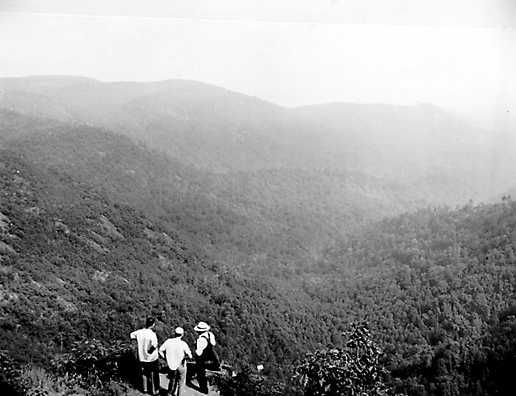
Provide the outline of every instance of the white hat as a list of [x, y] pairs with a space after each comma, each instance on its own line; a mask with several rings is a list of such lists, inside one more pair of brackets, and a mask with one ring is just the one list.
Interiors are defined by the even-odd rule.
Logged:
[[182, 327], [176, 327], [175, 330], [175, 334], [179, 336], [180, 336], [184, 335], [184, 331]]
[[208, 331], [210, 330], [210, 326], [206, 323], [201, 321], [194, 327], [194, 330], [197, 332], [203, 332]]

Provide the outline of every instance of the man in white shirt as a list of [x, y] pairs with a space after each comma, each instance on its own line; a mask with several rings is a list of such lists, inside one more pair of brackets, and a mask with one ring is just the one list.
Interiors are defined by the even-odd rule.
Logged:
[[169, 396], [181, 396], [186, 380], [186, 358], [192, 358], [192, 354], [186, 342], [182, 340], [184, 333], [184, 329], [178, 326], [175, 330], [175, 337], [167, 339], [161, 346], [159, 349], [159, 354], [167, 360], [169, 383], [168, 392]]
[[143, 393], [148, 393], [152, 395], [156, 395], [159, 394], [159, 366], [157, 345], [158, 347], [157, 337], [154, 331], [155, 325], [155, 320], [152, 318], [147, 318], [145, 328], [134, 331], [130, 334], [130, 338], [137, 341], [138, 357], [140, 364], [140, 369], [142, 377], [142, 389]]
[[208, 394], [208, 385], [206, 375], [206, 369], [213, 370], [218, 370], [220, 365], [218, 358], [213, 348], [216, 344], [215, 338], [214, 334], [210, 331], [210, 326], [204, 322], [199, 322], [194, 329], [198, 334], [198, 337], [196, 345], [195, 358], [196, 362], [194, 367], [192, 367], [191, 374], [189, 371], [187, 380], [192, 389], [193, 387], [191, 381], [195, 372], [197, 380], [199, 386], [198, 389], [200, 393]]

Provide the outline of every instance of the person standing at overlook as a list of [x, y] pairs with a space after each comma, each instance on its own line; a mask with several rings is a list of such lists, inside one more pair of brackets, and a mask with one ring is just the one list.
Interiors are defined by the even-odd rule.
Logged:
[[191, 387], [191, 382], [194, 373], [195, 373], [199, 387], [198, 389], [201, 393], [208, 394], [208, 385], [206, 375], [206, 369], [215, 371], [220, 369], [220, 363], [217, 355], [214, 350], [216, 343], [214, 334], [210, 330], [210, 326], [204, 322], [200, 322], [193, 328], [198, 334], [195, 353], [195, 366], [187, 372], [188, 383]]
[[159, 378], [158, 343], [156, 333], [154, 332], [155, 324], [154, 318], [150, 317], [146, 319], [145, 328], [134, 331], [130, 334], [130, 338], [137, 341], [138, 357], [142, 382], [142, 392], [151, 394], [152, 395], [158, 395], [160, 387], [159, 384]]
[[183, 328], [177, 327], [175, 330], [175, 337], [167, 339], [161, 346], [159, 349], [159, 354], [167, 360], [169, 382], [168, 393], [169, 396], [181, 396], [183, 390], [185, 385], [187, 372], [186, 365], [186, 358], [192, 358], [192, 354], [188, 345], [182, 339], [184, 332]]

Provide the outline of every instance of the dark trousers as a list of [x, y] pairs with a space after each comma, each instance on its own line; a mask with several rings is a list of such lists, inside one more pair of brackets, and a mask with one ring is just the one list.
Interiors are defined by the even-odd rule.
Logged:
[[[206, 370], [205, 366], [202, 362], [198, 361], [194, 363], [188, 363], [187, 376], [187, 382], [189, 386], [195, 389], [204, 394], [208, 394], [208, 384], [206, 376]], [[194, 375], [197, 380], [199, 387], [192, 386], [192, 380], [194, 377]]]
[[140, 362], [140, 366], [142, 382], [142, 389], [143, 393], [148, 393], [154, 395], [158, 393], [160, 388], [159, 377], [159, 362], [160, 361], [156, 360], [152, 362]]

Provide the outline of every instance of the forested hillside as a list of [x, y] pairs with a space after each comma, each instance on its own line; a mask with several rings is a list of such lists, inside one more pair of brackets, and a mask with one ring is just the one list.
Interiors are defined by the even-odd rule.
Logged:
[[496, 205], [466, 206], [458, 210], [429, 209], [383, 221], [356, 235], [327, 256], [326, 269], [306, 281], [304, 291], [325, 303], [324, 310], [334, 316], [368, 321], [380, 338], [394, 376], [398, 378], [401, 389], [409, 394], [462, 395], [510, 394], [512, 387], [511, 368], [515, 367], [516, 335], [516, 203], [508, 200]]
[[[5, 252], [6, 286], [6, 297], [13, 293], [15, 306], [5, 318], [5, 326], [24, 339], [22, 328], [42, 342], [49, 335], [51, 342], [38, 344], [38, 348], [49, 348], [51, 353], [35, 352], [36, 360], [49, 356], [63, 343], [65, 350], [74, 339], [87, 337], [123, 339], [131, 328], [149, 312], [165, 312], [164, 321], [168, 326], [179, 323], [192, 324], [201, 317], [214, 324], [220, 333], [221, 345], [228, 345], [222, 356], [238, 366], [264, 361], [273, 362], [266, 368], [277, 376], [310, 345], [324, 345], [325, 332], [301, 330], [301, 318], [316, 316], [317, 308], [300, 288], [302, 268], [310, 268], [322, 249], [323, 242], [339, 224], [327, 225], [316, 215], [332, 216], [331, 201], [322, 201], [309, 224], [303, 221], [311, 215], [294, 206], [290, 208], [287, 191], [305, 207], [313, 204], [307, 197], [310, 179], [301, 174], [289, 184], [282, 186], [282, 178], [270, 185], [282, 190], [263, 189], [262, 177], [250, 178], [248, 188], [243, 181], [212, 176], [187, 168], [123, 137], [98, 129], [27, 117], [8, 111], [2, 113], [2, 178], [3, 182], [2, 211], [6, 219]], [[358, 197], [343, 196], [351, 206], [339, 210], [349, 221], [341, 227], [355, 225], [377, 213], [360, 186], [343, 177], [342, 190], [357, 191]], [[43, 285], [43, 299], [33, 299], [30, 305], [19, 299], [27, 283], [33, 285], [32, 280]], [[63, 328], [57, 306], [46, 306], [58, 296], [76, 307]], [[186, 247], [176, 265], [168, 253], [168, 242]], [[104, 234], [104, 227], [117, 229], [124, 238], [112, 239]], [[18, 228], [31, 231], [21, 241], [12, 236]], [[320, 325], [330, 328], [341, 319], [329, 317]], [[63, 276], [72, 276], [69, 289], [50, 275], [68, 282]], [[108, 333], [103, 332], [103, 324], [115, 320]], [[31, 269], [24, 283], [17, 282], [25, 271]], [[322, 199], [325, 195], [314, 188], [310, 193]], [[294, 338], [285, 329], [300, 329]], [[255, 335], [251, 345], [246, 340], [250, 333]], [[25, 322], [19, 324], [19, 316], [28, 315]], [[383, 191], [371, 183], [371, 191]], [[19, 269], [19, 261], [31, 263]], [[18, 199], [23, 191], [30, 198]], [[85, 294], [92, 310], [86, 309]], [[29, 296], [35, 285], [25, 290]], [[81, 293], [69, 292], [76, 287]], [[74, 266], [83, 268], [78, 274]], [[39, 311], [48, 313], [39, 318]], [[263, 323], [270, 323], [264, 332]], [[320, 232], [319, 240], [312, 236]], [[301, 198], [296, 192], [303, 190]]]
[[224, 359], [241, 364], [266, 361], [269, 375], [277, 376], [305, 352], [326, 346], [340, 346], [341, 332], [347, 323], [357, 320], [367, 320], [385, 353], [384, 359], [393, 373], [393, 384], [409, 394], [450, 395], [509, 394], [510, 379], [508, 370], [514, 362], [515, 321], [514, 316], [515, 293], [516, 203], [506, 202], [493, 206], [465, 207], [459, 210], [427, 210], [401, 216], [375, 225], [332, 251], [319, 263], [317, 272], [302, 272], [302, 287], [286, 278], [269, 277], [249, 278], [211, 264], [195, 254], [163, 224], [151, 220], [126, 205], [114, 203], [88, 186], [59, 171], [38, 169], [15, 153], [3, 150], [1, 158], [2, 257], [2, 347], [18, 359], [30, 359], [37, 365], [69, 347], [74, 340], [97, 338], [108, 344], [125, 338], [128, 331], [139, 324], [143, 312], [153, 312], [160, 320], [158, 334], [162, 337], [178, 322], [190, 328], [200, 316], [213, 323], [219, 337]]
[[[435, 109], [431, 109], [433, 121], [423, 120], [428, 111], [419, 109], [407, 120], [406, 109], [387, 107], [351, 111], [348, 105], [291, 110], [209, 86], [183, 81], [144, 84], [122, 83], [106, 84], [86, 79], [41, 77], [2, 80], [1, 104], [12, 109], [0, 109], [0, 347], [3, 357], [51, 370], [51, 360], [73, 350], [80, 340], [104, 347], [118, 345], [149, 313], [157, 317], [160, 341], [178, 324], [190, 330], [198, 320], [208, 321], [216, 331], [221, 357], [240, 370], [263, 363], [265, 377], [295, 391], [290, 379], [294, 367], [306, 352], [345, 346], [343, 332], [351, 322], [367, 322], [382, 354], [378, 353], [391, 375], [386, 378], [389, 388], [410, 395], [506, 395], [512, 389], [509, 368], [515, 366], [516, 204], [507, 197], [496, 205], [470, 204], [451, 209], [440, 204], [464, 202], [487, 191], [495, 197], [499, 184], [487, 186], [482, 162], [492, 153], [458, 139], [469, 128], [461, 122], [454, 123]], [[423, 169], [410, 162], [422, 154], [408, 133], [428, 123], [423, 140], [436, 160], [436, 168]], [[398, 126], [407, 128], [398, 148], [385, 146], [384, 141]], [[386, 175], [401, 167], [415, 173], [394, 181]], [[350, 131], [333, 147], [327, 143], [343, 130]], [[323, 129], [330, 139], [324, 143], [315, 138]], [[363, 151], [365, 157], [350, 159], [347, 152]], [[372, 174], [347, 167], [351, 160]], [[379, 128], [388, 119], [384, 137]], [[437, 129], [439, 142], [431, 141]], [[0, 382], [9, 377], [0, 372]], [[193, 343], [191, 331], [185, 339]], [[510, 190], [509, 182], [500, 191]]]
[[[57, 353], [68, 350], [73, 341], [96, 338], [108, 344], [127, 339], [128, 332], [140, 325], [145, 315], [154, 314], [159, 320], [158, 333], [161, 339], [170, 333], [170, 329], [179, 324], [190, 330], [200, 318], [210, 322], [216, 328], [224, 359], [235, 362], [237, 366], [267, 360], [281, 367], [283, 362], [275, 360], [284, 355], [289, 362], [306, 347], [299, 337], [298, 348], [291, 348], [292, 337], [281, 329], [296, 328], [296, 314], [289, 315], [302, 309], [312, 310], [307, 299], [292, 298], [288, 290], [278, 290], [270, 280], [248, 278], [218, 267], [202, 258], [163, 224], [148, 219], [141, 212], [108, 199], [88, 186], [56, 171], [39, 169], [14, 153], [1, 150], [1, 241], [0, 248], [2, 287], [1, 292], [2, 344], [0, 348], [9, 351], [15, 359], [44, 364]], [[324, 338], [313, 333], [310, 337], [314, 346]], [[262, 330], [264, 322], [270, 323], [266, 332]], [[256, 334], [251, 342], [248, 334]]]
[[141, 144], [137, 144], [126, 137], [96, 128], [25, 116], [9, 111], [0, 111], [1, 144], [28, 159], [38, 166], [65, 173], [74, 179], [84, 182], [112, 199], [142, 210], [148, 216], [158, 218], [199, 249], [209, 254], [211, 259], [233, 268], [244, 268], [248, 271], [290, 271], [302, 267], [310, 267], [327, 246], [335, 243], [351, 230], [369, 221], [425, 205], [424, 195], [408, 191], [403, 185], [384, 181], [358, 173], [329, 171], [310, 171], [299, 169], [268, 170], [219, 174], [193, 169]]

